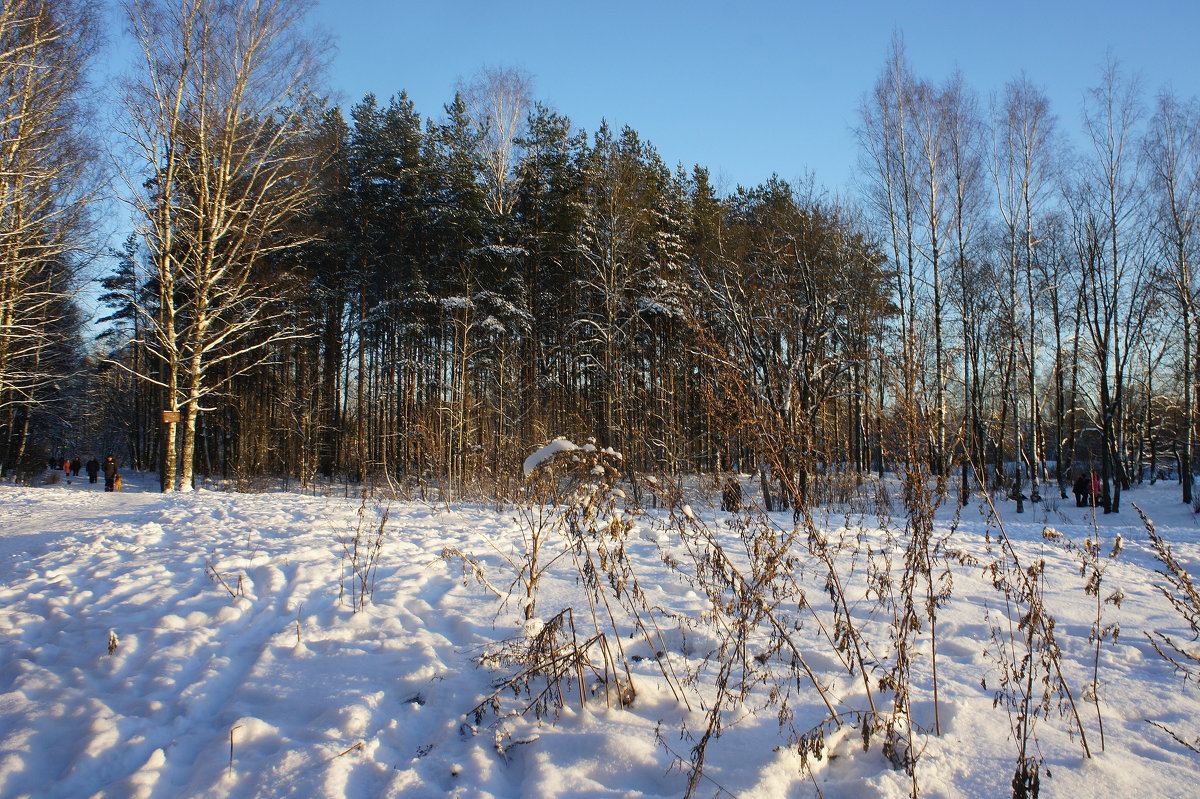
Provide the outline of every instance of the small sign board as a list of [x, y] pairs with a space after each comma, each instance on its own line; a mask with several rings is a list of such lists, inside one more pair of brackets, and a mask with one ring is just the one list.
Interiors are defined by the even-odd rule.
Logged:
[[163, 410], [162, 413], [162, 419], [163, 423], [179, 423], [181, 420], [181, 411]]

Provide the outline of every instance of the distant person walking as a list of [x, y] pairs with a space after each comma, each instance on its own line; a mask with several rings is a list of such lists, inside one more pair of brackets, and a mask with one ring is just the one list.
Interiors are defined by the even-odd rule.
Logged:
[[108, 456], [103, 465], [103, 469], [105, 477], [105, 492], [114, 492], [119, 473], [117, 465], [112, 456]]
[[97, 483], [97, 479], [101, 468], [99, 461], [94, 456], [86, 463], [86, 470], [89, 477], [89, 482], [93, 484]]
[[72, 476], [79, 477], [83, 467], [82, 459], [77, 456], [71, 461], [72, 472]]
[[1073, 484], [1073, 494], [1074, 492], [1077, 507], [1083, 507], [1089, 504], [1092, 495], [1091, 482], [1091, 478], [1089, 473], [1080, 472]]

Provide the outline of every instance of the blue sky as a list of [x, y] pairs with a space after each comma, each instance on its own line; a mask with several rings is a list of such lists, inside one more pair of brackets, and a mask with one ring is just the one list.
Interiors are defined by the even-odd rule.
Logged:
[[1195, 0], [1132, 2], [1065, 0], [983, 0], [883, 2], [746, 2], [658, 0], [509, 0], [500, 3], [483, 0], [321, 0], [315, 17], [338, 41], [330, 82], [345, 105], [371, 91], [384, 98], [406, 89], [423, 115], [440, 115], [457, 78], [468, 78], [483, 65], [518, 66], [535, 76], [535, 95], [590, 131], [605, 117], [615, 126], [629, 124], [655, 144], [667, 163], [705, 164], [726, 187], [762, 182], [774, 172], [790, 180], [812, 171], [818, 183], [836, 191], [848, 188], [856, 156], [853, 136], [860, 100], [878, 75], [894, 30], [902, 31], [914, 69], [923, 77], [940, 81], [957, 67], [983, 99], [1023, 71], [1047, 91], [1064, 128], [1076, 129], [1082, 91], [1094, 84], [1108, 49], [1144, 80], [1148, 98], [1166, 83], [1182, 96], [1200, 93], [1200, 3]]

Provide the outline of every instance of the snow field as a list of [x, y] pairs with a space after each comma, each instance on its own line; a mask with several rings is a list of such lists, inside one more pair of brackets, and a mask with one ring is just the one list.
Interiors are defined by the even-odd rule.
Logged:
[[[392, 503], [371, 597], [355, 614], [346, 548], [358, 525], [359, 502], [284, 494], [239, 495], [207, 492], [170, 496], [141, 490], [135, 479], [124, 494], [106, 494], [85, 483], [0, 491], [0, 797], [438, 797], [668, 797], [682, 794], [687, 777], [671, 765], [693, 745], [679, 729], [702, 730], [701, 705], [711, 694], [715, 665], [703, 660], [721, 641], [703, 621], [708, 602], [662, 561], [687, 554], [659, 515], [642, 516], [627, 549], [649, 598], [665, 611], [662, 655], [642, 640], [625, 641], [638, 693], [629, 708], [607, 707], [599, 694], [583, 709], [569, 700], [555, 724], [526, 717], [473, 719], [469, 713], [510, 671], [480, 668], [473, 659], [522, 629], [516, 600], [504, 604], [439, 553], [449, 546], [479, 558], [494, 586], [507, 587], [521, 535], [511, 513], [465, 506], [447, 510], [414, 503]], [[1156, 565], [1133, 509], [1108, 519], [1053, 501], [1032, 514], [1007, 514], [1006, 526], [1024, 560], [1047, 559], [1046, 598], [1094, 758], [1086, 759], [1056, 712], [1036, 729], [1050, 777], [1042, 782], [1043, 797], [1192, 796], [1199, 763], [1146, 718], [1196, 736], [1200, 694], [1154, 653], [1142, 630], [1158, 629], [1186, 639], [1186, 630], [1154, 587]], [[998, 677], [991, 627], [1005, 624], [1002, 599], [977, 567], [957, 566], [952, 599], [939, 616], [938, 642], [943, 736], [922, 735], [918, 777], [923, 797], [1006, 796], [1016, 755], [1006, 711], [993, 703]], [[849, 728], [837, 731], [810, 779], [780, 733], [777, 710], [760, 698], [729, 711], [724, 734], [710, 745], [702, 797], [723, 788], [740, 797], [809, 797], [819, 788], [825, 797], [907, 797], [911, 782]], [[1091, 667], [1090, 632], [1096, 601], [1083, 593], [1077, 560], [1040, 536], [1047, 524], [1077, 542], [1098, 532], [1105, 543], [1120, 531], [1126, 547], [1106, 572], [1103, 593], [1120, 586], [1126, 596], [1120, 608], [1104, 605], [1105, 621], [1120, 621], [1120, 637], [1100, 649], [1101, 699], [1106, 746], [1100, 754], [1095, 706], [1081, 698]], [[1131, 491], [1194, 574], [1200, 572], [1200, 531], [1167, 485]], [[806, 658], [828, 690], [849, 708], [864, 701], [861, 687], [808, 626]], [[570, 606], [582, 617], [581, 587], [566, 561], [547, 574], [538, 596], [538, 618]], [[863, 596], [862, 572], [845, 569], [853, 616], [872, 640], [886, 641], [886, 622]], [[931, 731], [933, 715], [927, 636], [914, 667], [914, 722]], [[953, 536], [954, 546], [985, 558], [987, 526], [977, 509], [966, 509]], [[683, 708], [661, 677], [659, 657], [693, 676], [692, 713]], [[789, 708], [800, 728], [820, 720], [823, 708], [814, 691], [800, 684]], [[806, 593], [818, 613], [829, 613], [829, 598], [817, 580]], [[879, 530], [856, 522], [844, 533], [879, 546]], [[718, 528], [726, 515], [698, 509], [695, 514]], [[383, 506], [367, 505], [365, 529], [377, 522]]]

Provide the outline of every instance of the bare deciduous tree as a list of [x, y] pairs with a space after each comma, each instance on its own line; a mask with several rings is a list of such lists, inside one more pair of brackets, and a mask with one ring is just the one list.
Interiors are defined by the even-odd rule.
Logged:
[[916, 375], [916, 319], [915, 304], [917, 256], [917, 151], [911, 140], [911, 124], [914, 78], [909, 67], [903, 40], [898, 35], [893, 38], [887, 61], [872, 93], [864, 99], [861, 113], [862, 123], [857, 134], [863, 154], [862, 159], [867, 182], [866, 193], [871, 210], [887, 230], [895, 276], [896, 297], [902, 325], [901, 366], [905, 406], [917, 408], [914, 398]]
[[0, 461], [13, 460], [23, 448], [24, 437], [15, 407], [37, 402], [57, 377], [46, 351], [69, 323], [70, 304], [63, 300], [70, 287], [70, 270], [83, 249], [88, 209], [97, 187], [93, 145], [86, 139], [86, 65], [98, 46], [97, 9], [87, 0], [8, 0], [0, 5], [0, 409], [6, 414], [0, 425], [6, 439], [0, 443]]
[[[1028, 473], [1030, 480], [1030, 500], [1040, 501], [1038, 464], [1041, 446], [1038, 414], [1037, 373], [1039, 340], [1038, 305], [1042, 286], [1036, 275], [1034, 251], [1040, 235], [1041, 216], [1053, 175], [1053, 119], [1046, 96], [1027, 79], [1022, 77], [1008, 84], [997, 108], [994, 126], [994, 161], [997, 208], [1001, 218], [1006, 254], [1007, 326], [1011, 341], [1011, 396], [1014, 436], [1014, 492], [1018, 513], [1023, 510], [1021, 466], [1023, 451], [1023, 431], [1027, 428], [1029, 439]], [[1028, 426], [1023, 426], [1016, 372], [1019, 367], [1023, 373]]]
[[1195, 100], [1186, 103], [1164, 92], [1158, 99], [1145, 147], [1150, 175], [1155, 230], [1161, 257], [1160, 279], [1168, 297], [1180, 313], [1179, 327], [1182, 338], [1182, 429], [1177, 436], [1183, 502], [1191, 504], [1193, 500], [1192, 441], [1195, 414], [1193, 392], [1193, 327], [1195, 323], [1197, 290], [1193, 259], [1200, 227], [1200, 109]]
[[532, 103], [532, 76], [522, 70], [511, 67], [484, 67], [467, 83], [460, 82], [457, 89], [479, 134], [479, 145], [484, 162], [487, 187], [485, 205], [492, 214], [502, 219], [510, 214], [516, 199], [515, 169], [519, 154], [518, 142]]
[[[148, 344], [160, 368], [141, 375], [164, 389], [166, 409], [183, 411], [180, 488], [191, 485], [197, 420], [202, 399], [267, 358], [272, 344], [296, 334], [279, 299], [282, 290], [266, 272], [266, 259], [305, 240], [290, 223], [312, 201], [315, 153], [310, 148], [320, 116], [312, 90], [323, 63], [324, 43], [301, 28], [310, 3], [279, 0], [130, 0], [126, 6], [129, 23], [141, 49], [142, 64], [123, 94], [128, 120], [124, 132], [148, 179], [129, 177], [132, 204], [145, 220], [143, 231], [158, 292]], [[169, 422], [162, 488], [172, 490], [176, 484], [175, 422]]]
[[1145, 208], [1136, 138], [1141, 112], [1138, 83], [1124, 74], [1112, 58], [1103, 67], [1100, 85], [1088, 91], [1083, 123], [1091, 146], [1076, 193], [1076, 213], [1087, 217], [1088, 258], [1082, 259], [1085, 303], [1085, 321], [1091, 340], [1091, 352], [1099, 393], [1097, 420], [1104, 441], [1101, 462], [1104, 512], [1118, 512], [1122, 487], [1127, 487], [1128, 477], [1123, 466], [1125, 383], [1130, 355], [1150, 307], [1146, 295], [1150, 287], [1146, 268]]
[[983, 137], [984, 131], [976, 97], [967, 87], [960, 73], [955, 73], [947, 84], [944, 94], [947, 134], [949, 184], [950, 248], [955, 261], [955, 290], [950, 294], [960, 313], [963, 392], [961, 440], [964, 452], [962, 460], [960, 503], [967, 504], [970, 487], [969, 475], [983, 464], [982, 437], [979, 432], [981, 411], [979, 356], [984, 305], [976, 287], [975, 243], [986, 198]]

